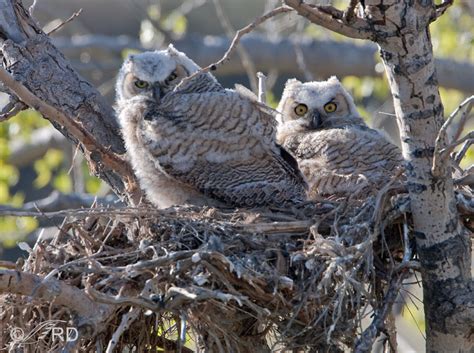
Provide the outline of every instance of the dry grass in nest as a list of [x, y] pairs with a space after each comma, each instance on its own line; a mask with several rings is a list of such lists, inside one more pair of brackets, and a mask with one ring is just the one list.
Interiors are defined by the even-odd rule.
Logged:
[[[19, 327], [28, 332], [45, 320], [62, 320], [63, 325], [78, 327], [82, 339], [67, 344], [66, 351], [122, 351], [126, 347], [152, 351], [159, 347], [169, 351], [191, 351], [189, 347], [201, 347], [210, 352], [261, 352], [288, 349], [316, 352], [321, 351], [363, 350], [384, 328], [384, 322], [404, 276], [418, 265], [413, 259], [409, 238], [406, 195], [397, 195], [397, 189], [389, 185], [376, 196], [363, 201], [340, 200], [317, 203], [289, 210], [219, 210], [207, 208], [183, 207], [160, 210], [144, 208], [96, 209], [66, 212], [66, 220], [52, 241], [38, 241], [22, 269], [22, 274], [32, 274], [33, 291], [26, 296], [7, 294], [1, 321], [9, 327]], [[37, 345], [28, 347], [31, 351], [46, 352], [59, 345], [46, 334]], [[371, 315], [372, 324], [361, 333], [361, 319]], [[65, 294], [70, 286], [78, 292], [68, 299]], [[15, 346], [4, 329], [4, 342], [9, 342], [12, 350]]]

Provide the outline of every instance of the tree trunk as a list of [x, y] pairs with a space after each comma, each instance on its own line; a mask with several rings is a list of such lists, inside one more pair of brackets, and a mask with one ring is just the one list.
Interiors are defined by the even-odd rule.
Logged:
[[[469, 337], [471, 328], [465, 323], [457, 323], [455, 317], [467, 302], [457, 308], [452, 302], [456, 296], [469, 292], [469, 283], [471, 279], [470, 260], [470, 239], [464, 227], [460, 224], [455, 204], [450, 164], [441, 165], [439, 175], [433, 175], [432, 168], [435, 143], [439, 131], [444, 121], [444, 111], [440, 98], [428, 25], [435, 11], [433, 5], [428, 2], [427, 6], [401, 6], [397, 16], [392, 16], [391, 20], [397, 20], [402, 36], [379, 42], [394, 101], [394, 105], [400, 130], [403, 154], [406, 161], [406, 173], [411, 203], [417, 249], [422, 265], [422, 273], [427, 342], [427, 352], [468, 351], [473, 342]], [[446, 146], [446, 135], [441, 136], [442, 144]]]

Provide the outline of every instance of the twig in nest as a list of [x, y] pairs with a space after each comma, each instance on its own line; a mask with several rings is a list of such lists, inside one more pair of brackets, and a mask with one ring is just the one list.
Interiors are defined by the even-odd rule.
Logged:
[[392, 306], [396, 299], [405, 277], [409, 271], [401, 273], [391, 280], [391, 281], [386, 294], [383, 300], [383, 304], [381, 308], [377, 310], [374, 318], [369, 326], [363, 332], [357, 341], [355, 347], [354, 352], [359, 353], [367, 352], [371, 351], [374, 341], [380, 331], [384, 330], [386, 317], [390, 314]]
[[139, 307], [144, 308], [150, 310], [154, 312], [158, 312], [161, 308], [161, 303], [156, 303], [151, 300], [143, 298], [135, 297], [128, 297], [119, 295], [115, 296], [106, 295], [94, 289], [90, 284], [86, 284], [85, 290], [88, 295], [96, 301], [94, 302], [115, 305], [130, 305]]
[[471, 96], [463, 101], [453, 112], [441, 127], [436, 139], [432, 165], [432, 170], [433, 176], [437, 177], [441, 175], [442, 168], [449, 156], [449, 154], [455, 147], [470, 138], [466, 138], [453, 142], [447, 147], [442, 150], [442, 144], [445, 143], [448, 128], [458, 114], [461, 114], [460, 123], [453, 139], [457, 140], [463, 129], [467, 116], [472, 108], [472, 102], [474, 102], [474, 96]]
[[456, 178], [454, 181], [456, 185], [468, 185], [472, 187], [474, 187], [474, 165], [471, 165], [471, 166], [464, 171], [463, 170], [463, 174], [460, 178]]
[[176, 86], [175, 90], [177, 89], [186, 82], [201, 74], [216, 70], [230, 59], [230, 56], [236, 48], [239, 43], [241, 39], [245, 34], [249, 33], [254, 30], [257, 26], [271, 18], [275, 16], [283, 13], [287, 13], [293, 11], [292, 9], [286, 6], [281, 6], [269, 12], [258, 18], [252, 23], [237, 31], [229, 47], [225, 53], [223, 57], [216, 62], [209, 65], [201, 69], [189, 76], [185, 78]]
[[258, 101], [261, 103], [266, 103], [266, 90], [267, 92], [266, 83], [266, 76], [261, 72], [257, 72], [258, 84]]
[[137, 319], [141, 312], [141, 308], [135, 308], [131, 307], [129, 312], [128, 312], [122, 316], [121, 322], [119, 326], [113, 334], [111, 339], [108, 344], [106, 351], [106, 353], [113, 353], [115, 348], [119, 341], [123, 333], [128, 330], [131, 324]]
[[47, 35], [50, 35], [58, 31], [65, 25], [73, 20], [81, 14], [82, 10], [82, 8], [76, 12], [72, 14], [69, 18], [64, 21], [63, 21], [47, 33]]

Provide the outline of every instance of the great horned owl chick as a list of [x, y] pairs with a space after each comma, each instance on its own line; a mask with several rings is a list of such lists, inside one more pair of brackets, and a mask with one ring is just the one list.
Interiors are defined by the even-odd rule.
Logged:
[[116, 87], [118, 116], [130, 161], [149, 200], [157, 206], [163, 208], [179, 204], [213, 204], [212, 199], [229, 205], [249, 207], [268, 205], [278, 205], [287, 201], [298, 202], [306, 199], [306, 184], [293, 157], [276, 143], [276, 132], [274, 116], [257, 102], [233, 90], [224, 89], [210, 73], [202, 73], [177, 85], [182, 79], [198, 71], [199, 67], [183, 53], [171, 47], [165, 50], [131, 55], [124, 63], [119, 74]]
[[361, 118], [351, 97], [335, 76], [326, 81], [302, 83], [295, 79], [289, 80], [286, 84], [279, 107], [277, 140], [297, 158], [300, 169], [307, 178], [310, 190], [310, 197], [313, 198], [317, 195], [333, 195], [346, 196], [357, 191], [366, 186], [365, 190], [378, 190], [404, 161], [397, 146], [390, 142], [379, 132], [368, 127]]

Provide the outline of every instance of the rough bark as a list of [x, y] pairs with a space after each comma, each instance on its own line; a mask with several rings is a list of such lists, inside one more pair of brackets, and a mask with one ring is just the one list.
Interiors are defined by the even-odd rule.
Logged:
[[84, 291], [53, 278], [48, 279], [29, 273], [12, 270], [0, 270], [0, 293], [14, 293], [37, 298], [70, 308], [81, 316], [76, 319], [82, 331], [87, 326], [92, 326], [94, 332], [100, 331], [100, 327], [113, 310], [112, 306], [97, 303], [87, 296]]
[[[364, 13], [355, 21], [347, 19], [346, 14], [336, 9], [312, 7], [298, 0], [285, 0], [287, 4], [315, 23], [352, 37], [372, 40], [378, 43], [389, 81], [400, 131], [413, 217], [417, 251], [421, 260], [427, 342], [426, 350], [430, 352], [468, 352], [473, 348], [472, 331], [474, 324], [474, 294], [470, 267], [471, 247], [469, 235], [460, 223], [455, 206], [450, 164], [437, 166], [437, 173], [432, 172], [433, 157], [438, 133], [444, 121], [444, 113], [438, 89], [438, 83], [428, 25], [444, 12], [446, 4], [437, 6], [430, 0], [420, 0], [409, 2], [398, 0], [385, 1], [379, 0], [368, 0], [360, 3]], [[443, 148], [447, 143], [446, 136], [442, 135], [438, 140]], [[338, 25], [327, 25], [335, 21]]]
[[[414, 223], [417, 249], [422, 265], [422, 273], [425, 311], [427, 328], [427, 351], [468, 351], [472, 347], [471, 330], [474, 318], [464, 321], [455, 319], [465, 310], [473, 312], [472, 306], [474, 293], [470, 287], [471, 276], [470, 263], [470, 240], [467, 232], [460, 223], [455, 204], [450, 164], [445, 164], [439, 176], [432, 175], [432, 162], [436, 138], [444, 120], [444, 112], [438, 89], [438, 84], [428, 26], [436, 11], [431, 2], [415, 6], [403, 5], [399, 12], [390, 17], [404, 35], [400, 37], [388, 38], [386, 42], [380, 42], [382, 58], [384, 62], [392, 91], [395, 109], [400, 129], [403, 153], [406, 161], [406, 169]], [[442, 136], [443, 140], [442, 146], [447, 144], [446, 136]], [[462, 302], [455, 303], [458, 299], [463, 297]], [[468, 300], [467, 292], [473, 295]]]
[[27, 105], [39, 111], [64, 135], [83, 150], [92, 172], [107, 182], [119, 195], [128, 196], [137, 201], [140, 197], [134, 175], [128, 164], [118, 156], [125, 152], [118, 125], [112, 109], [98, 91], [76, 73], [61, 53], [51, 43], [47, 35], [42, 32], [31, 19], [21, 4], [16, 1], [0, 0], [0, 17], [9, 18], [9, 22], [0, 22], [1, 49], [4, 69], [0, 70], [0, 77], [8, 88], [8, 93], [15, 95]]

